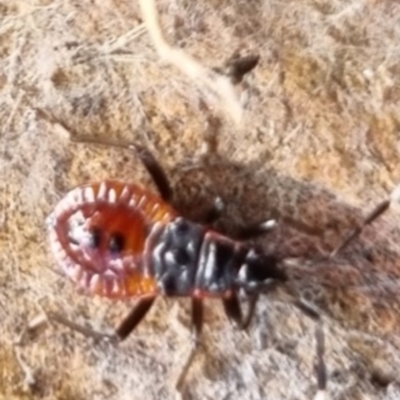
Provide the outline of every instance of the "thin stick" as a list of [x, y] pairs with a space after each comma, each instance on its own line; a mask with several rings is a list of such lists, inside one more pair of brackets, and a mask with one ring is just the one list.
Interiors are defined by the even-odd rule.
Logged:
[[30, 388], [34, 387], [37, 383], [33, 369], [24, 361], [21, 355], [20, 349], [18, 347], [14, 347], [14, 350], [17, 361], [21, 369], [24, 374], [24, 384], [25, 386]]
[[139, 0], [145, 24], [160, 58], [181, 70], [186, 75], [191, 79], [203, 85], [219, 97], [223, 107], [227, 113], [236, 124], [240, 124], [242, 117], [243, 111], [233, 85], [230, 78], [219, 74], [210, 68], [206, 68], [183, 50], [170, 46], [164, 38], [159, 22], [158, 14], [154, 0]]

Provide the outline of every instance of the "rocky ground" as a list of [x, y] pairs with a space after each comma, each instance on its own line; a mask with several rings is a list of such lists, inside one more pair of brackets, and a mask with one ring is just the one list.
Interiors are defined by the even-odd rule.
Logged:
[[[44, 220], [56, 203], [70, 188], [93, 179], [116, 178], [152, 186], [137, 157], [128, 150], [72, 142], [61, 125], [74, 137], [141, 143], [150, 148], [166, 168], [176, 189], [176, 200], [185, 215], [195, 215], [218, 195], [227, 204], [220, 228], [229, 233], [236, 224], [268, 218], [282, 220], [280, 227], [259, 242], [267, 250], [295, 258], [289, 271], [293, 284], [319, 308], [324, 323], [329, 396], [333, 399], [395, 399], [400, 397], [400, 280], [399, 211], [391, 210], [334, 260], [325, 259], [341, 237], [400, 182], [399, 152], [400, 126], [400, 3], [386, 0], [296, 0], [156, 1], [167, 41], [189, 53], [207, 67], [220, 67], [235, 54], [259, 54], [259, 64], [237, 87], [244, 116], [239, 124], [210, 88], [160, 60], [143, 23], [138, 2], [134, 0], [67, 1], [63, 0], [4, 0], [0, 2], [0, 371], [0, 397], [6, 399], [139, 399], [173, 399], [176, 395], [172, 383], [189, 344], [189, 302], [162, 299], [130, 338], [119, 346], [96, 342], [56, 323], [46, 324], [30, 333], [26, 328], [45, 312], [55, 311], [72, 320], [103, 330], [116, 325], [132, 305], [83, 295], [59, 273], [48, 249]], [[278, 294], [262, 298], [248, 334], [235, 330], [226, 319], [218, 302], [207, 301], [203, 348], [189, 373], [184, 399], [312, 399], [316, 392], [314, 322]], [[204, 136], [215, 134], [219, 145], [214, 153], [203, 154]]]

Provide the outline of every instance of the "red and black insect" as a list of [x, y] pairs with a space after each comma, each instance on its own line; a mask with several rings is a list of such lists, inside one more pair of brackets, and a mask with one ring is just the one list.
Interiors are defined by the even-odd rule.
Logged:
[[[264, 233], [270, 227], [270, 223], [256, 224], [243, 228], [234, 239], [223, 235], [212, 229], [211, 224], [219, 216], [220, 202], [216, 202], [203, 218], [204, 224], [193, 222], [179, 215], [170, 204], [172, 191], [163, 169], [147, 150], [136, 146], [139, 155], [159, 190], [162, 198], [136, 185], [111, 180], [88, 184], [73, 189], [58, 203], [47, 221], [52, 252], [65, 273], [77, 284], [91, 293], [115, 299], [138, 298], [138, 304], [128, 317], [116, 331], [118, 337], [123, 340], [141, 320], [159, 295], [191, 297], [193, 305], [192, 319], [195, 335], [200, 334], [203, 318], [202, 302], [205, 297], [221, 298], [227, 315], [241, 327], [246, 327], [251, 319], [258, 294], [274, 282], [285, 282], [286, 273], [279, 268], [278, 261], [273, 255], [266, 255], [241, 240]], [[251, 305], [247, 316], [243, 317], [238, 297], [240, 289], [250, 298]]]
[[[138, 302], [131, 312], [115, 331], [116, 338], [121, 341], [128, 336], [148, 312], [157, 296], [190, 296], [192, 303], [192, 325], [196, 348], [203, 323], [203, 298], [208, 297], [221, 298], [226, 314], [241, 328], [245, 329], [251, 320], [259, 293], [266, 290], [274, 283], [287, 281], [286, 273], [279, 267], [278, 259], [273, 255], [264, 254], [243, 240], [262, 234], [271, 227], [272, 221], [243, 227], [235, 238], [225, 236], [212, 229], [212, 223], [220, 216], [221, 202], [217, 200], [203, 218], [203, 223], [193, 222], [183, 217], [171, 206], [172, 190], [162, 167], [146, 149], [135, 146], [136, 151], [160, 192], [162, 198], [136, 185], [111, 180], [79, 186], [68, 193], [57, 205], [47, 221], [52, 252], [67, 276], [79, 286], [91, 293], [115, 299], [137, 298]], [[240, 290], [250, 300], [247, 314], [243, 315], [238, 295]]]
[[[273, 254], [265, 254], [245, 240], [265, 233], [272, 226], [270, 221], [241, 228], [235, 238], [222, 235], [211, 227], [221, 212], [221, 204], [217, 201], [203, 217], [203, 223], [194, 222], [183, 217], [171, 206], [172, 190], [163, 169], [147, 149], [133, 145], [160, 192], [161, 198], [137, 185], [111, 180], [88, 184], [73, 189], [58, 203], [47, 221], [52, 252], [65, 273], [78, 285], [91, 293], [115, 299], [138, 298], [137, 304], [115, 331], [115, 338], [122, 341], [130, 334], [147, 313], [157, 296], [181, 296], [190, 297], [192, 302], [192, 325], [194, 336], [194, 353], [202, 329], [203, 319], [203, 299], [207, 297], [220, 298], [228, 317], [241, 328], [246, 328], [251, 320], [259, 294], [278, 284], [285, 284], [288, 278], [280, 260]], [[388, 208], [390, 199], [380, 205], [363, 223], [369, 224]], [[243, 315], [239, 297], [240, 292], [250, 301], [247, 314]], [[320, 388], [326, 380], [323, 361], [321, 357], [319, 368]], [[361, 232], [361, 228], [357, 228], [343, 243], [340, 249]]]

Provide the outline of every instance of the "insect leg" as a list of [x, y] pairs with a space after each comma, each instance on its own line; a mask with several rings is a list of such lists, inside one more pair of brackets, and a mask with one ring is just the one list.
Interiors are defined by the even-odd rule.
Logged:
[[276, 225], [276, 220], [268, 220], [260, 223], [252, 223], [245, 226], [240, 227], [234, 237], [239, 240], [248, 240], [265, 234], [272, 230]]
[[173, 193], [168, 179], [166, 174], [163, 168], [148, 149], [144, 147], [139, 145], [134, 144], [130, 146], [135, 149], [139, 157], [155, 184], [163, 200], [167, 201], [167, 202], [171, 201]]
[[238, 297], [236, 293], [235, 292], [228, 298], [226, 298], [222, 299], [223, 306], [226, 314], [231, 321], [235, 322], [235, 324], [239, 327], [242, 325], [243, 317], [241, 306]]
[[203, 323], [203, 300], [198, 298], [192, 298], [192, 314], [191, 318], [192, 328], [192, 342], [190, 351], [188, 356], [180, 373], [175, 386], [178, 391], [181, 391], [188, 371], [193, 361], [198, 349], [200, 342], [200, 337], [202, 329]]
[[316, 345], [316, 355], [317, 359], [314, 367], [317, 379], [318, 388], [318, 392], [314, 398], [314, 400], [322, 400], [326, 398], [325, 394], [327, 386], [327, 373], [325, 361], [324, 362], [325, 342], [323, 328], [322, 324], [318, 323], [315, 333]]
[[248, 303], [249, 301], [247, 313], [243, 319], [242, 324], [240, 327], [240, 329], [246, 330], [248, 327], [254, 315], [256, 305], [259, 298], [259, 294], [250, 294], [252, 295], [248, 295]]
[[216, 197], [213, 202], [212, 206], [207, 210], [201, 218], [199, 218], [200, 222], [207, 225], [211, 225], [217, 221], [220, 218], [225, 206], [221, 198], [220, 197]]
[[267, 233], [276, 227], [278, 223], [286, 224], [302, 232], [306, 233], [310, 235], [319, 236], [323, 234], [323, 230], [319, 229], [312, 228], [304, 224], [289, 217], [284, 217], [280, 216], [278, 220], [272, 219], [256, 223], [251, 223], [247, 225], [240, 227], [235, 237], [239, 240], [247, 240], [251, 239], [256, 238], [263, 235]]
[[137, 144], [127, 143], [119, 143], [111, 140], [103, 139], [79, 138], [71, 138], [72, 141], [79, 143], [86, 143], [97, 144], [126, 149], [134, 149], [153, 180], [163, 200], [170, 201], [173, 193], [169, 181], [163, 168], [148, 149], [145, 147]]
[[258, 294], [249, 294], [248, 299], [249, 303], [247, 313], [243, 318], [243, 313], [237, 294], [233, 293], [231, 297], [222, 300], [225, 312], [230, 320], [234, 321], [239, 329], [246, 330], [248, 327], [254, 314], [255, 308], [258, 298]]
[[139, 324], [150, 309], [153, 304], [155, 300], [155, 297], [148, 298], [140, 299], [133, 309], [121, 323], [116, 329], [115, 334], [120, 341], [124, 340], [135, 328]]

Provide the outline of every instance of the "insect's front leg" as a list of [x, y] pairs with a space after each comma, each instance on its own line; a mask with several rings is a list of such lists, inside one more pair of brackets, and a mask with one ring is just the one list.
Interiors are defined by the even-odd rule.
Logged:
[[225, 208], [225, 205], [220, 197], [215, 197], [213, 203], [203, 214], [196, 218], [201, 224], [208, 225], [212, 225], [218, 221], [222, 214]]
[[126, 143], [120, 143], [110, 140], [104, 139], [74, 138], [70, 140], [79, 143], [88, 143], [107, 146], [134, 150], [137, 154], [147, 171], [151, 177], [161, 196], [164, 201], [169, 202], [172, 200], [173, 192], [168, 178], [162, 166], [147, 148], [138, 144]]
[[[247, 240], [255, 238], [263, 235], [267, 233], [273, 229], [276, 225], [276, 220], [269, 220], [256, 223], [251, 223], [244, 225], [236, 227], [235, 232], [230, 235], [237, 240]], [[225, 205], [220, 197], [215, 197], [212, 206], [208, 208], [202, 216], [198, 220], [202, 223], [206, 225], [213, 225], [220, 218], [222, 214], [225, 209]]]
[[238, 296], [234, 291], [230, 297], [222, 300], [225, 312], [229, 319], [235, 323], [239, 329], [243, 330], [247, 329], [251, 321], [255, 311], [255, 307], [258, 300], [259, 296], [258, 294], [248, 294], [248, 306], [247, 313], [243, 316], [242, 308]]
[[256, 238], [268, 233], [276, 227], [276, 221], [272, 219], [264, 221], [255, 223], [251, 223], [238, 227], [236, 232], [234, 236], [238, 240], [244, 241]]

